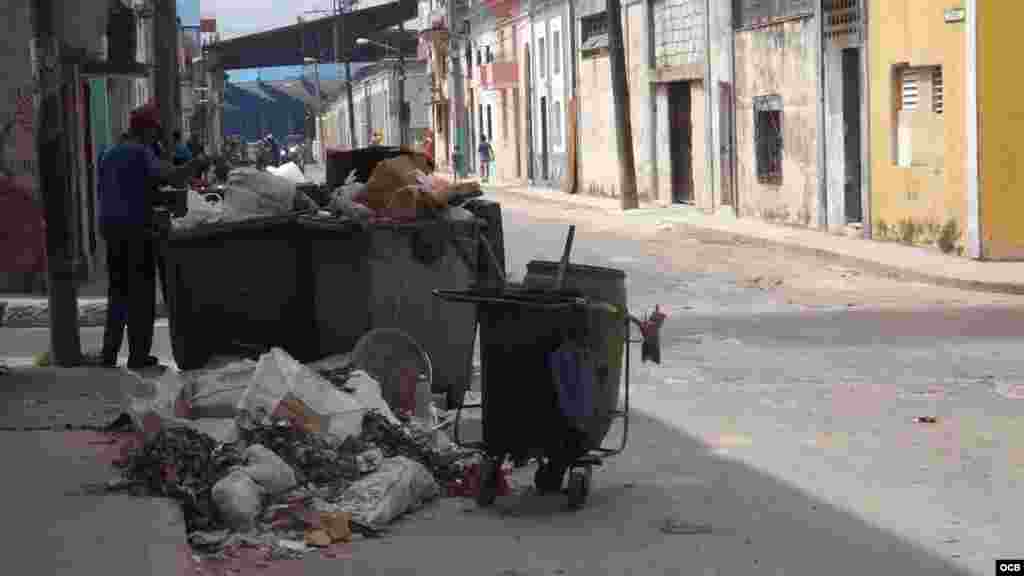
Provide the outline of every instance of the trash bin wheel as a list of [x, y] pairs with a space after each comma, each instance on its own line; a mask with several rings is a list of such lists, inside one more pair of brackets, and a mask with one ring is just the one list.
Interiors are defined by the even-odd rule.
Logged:
[[548, 462], [542, 462], [538, 467], [534, 476], [534, 484], [536, 489], [539, 494], [543, 494], [561, 491], [564, 474], [564, 470]]
[[592, 475], [590, 466], [580, 469], [575, 469], [570, 472], [568, 486], [569, 507], [573, 510], [578, 510], [583, 507], [589, 495]]
[[485, 458], [480, 465], [480, 478], [479, 491], [477, 495], [477, 504], [481, 507], [487, 507], [495, 503], [498, 491], [498, 477], [500, 469], [498, 462], [490, 458]]

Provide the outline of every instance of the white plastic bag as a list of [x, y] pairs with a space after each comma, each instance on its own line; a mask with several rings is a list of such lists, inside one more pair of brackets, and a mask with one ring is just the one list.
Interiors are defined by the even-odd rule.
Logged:
[[214, 503], [228, 526], [237, 531], [247, 531], [253, 528], [255, 521], [261, 510], [262, 504], [263, 490], [254, 480], [241, 470], [234, 470], [219, 481], [213, 486], [211, 496]]
[[398, 425], [399, 421], [396, 417], [383, 396], [380, 383], [363, 370], [353, 370], [346, 385], [347, 389], [351, 390], [357, 402], [368, 410], [375, 410], [381, 413], [390, 423]]
[[194, 420], [188, 420], [184, 422], [184, 425], [215, 440], [219, 444], [234, 444], [240, 440], [240, 430], [237, 423], [234, 419], [224, 418], [202, 418]]
[[404, 456], [383, 460], [378, 471], [352, 484], [342, 495], [338, 505], [341, 510], [351, 513], [354, 519], [371, 526], [380, 527], [388, 524], [400, 516], [439, 496], [440, 488], [430, 472], [421, 464]]
[[333, 385], [314, 371], [298, 362], [280, 348], [275, 348], [260, 357], [251, 384], [239, 403], [239, 409], [261, 419], [273, 416], [293, 416], [303, 420], [303, 425], [315, 432], [332, 435], [339, 441], [361, 433], [362, 418], [367, 409], [358, 401], [356, 396], [338, 391]]
[[155, 436], [166, 423], [183, 420], [190, 416], [190, 412], [186, 387], [186, 382], [177, 371], [165, 370], [158, 380], [149, 381], [153, 389], [151, 394], [128, 397], [128, 410], [137, 429], [143, 431], [147, 439]]
[[225, 219], [238, 220], [254, 217], [283, 215], [293, 211], [295, 201], [296, 187], [294, 182], [270, 173], [251, 168], [240, 168], [231, 171], [225, 191], [224, 203], [226, 212]]
[[197, 418], [235, 418], [241, 400], [252, 381], [258, 363], [247, 358], [228, 362], [220, 367], [189, 371], [182, 374], [192, 388], [191, 404], [192, 415]]
[[277, 494], [294, 487], [297, 483], [294, 470], [274, 452], [259, 444], [255, 444], [247, 448], [244, 453], [247, 465], [240, 469], [256, 482], [266, 492], [270, 494]]
[[293, 162], [289, 162], [285, 164], [277, 167], [268, 167], [267, 170], [276, 176], [287, 179], [297, 184], [308, 183], [308, 180], [299, 167]]

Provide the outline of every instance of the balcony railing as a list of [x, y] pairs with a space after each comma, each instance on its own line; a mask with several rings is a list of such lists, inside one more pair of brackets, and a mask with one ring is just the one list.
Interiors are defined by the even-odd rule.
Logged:
[[518, 63], [514, 61], [497, 61], [479, 66], [480, 72], [480, 84], [482, 88], [490, 90], [507, 88], [517, 86], [519, 77]]

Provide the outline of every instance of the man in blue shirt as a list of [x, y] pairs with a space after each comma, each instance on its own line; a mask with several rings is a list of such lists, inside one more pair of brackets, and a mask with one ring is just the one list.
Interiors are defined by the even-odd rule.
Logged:
[[153, 198], [158, 184], [165, 182], [180, 186], [208, 164], [202, 156], [182, 166], [173, 168], [155, 156], [151, 145], [161, 135], [158, 110], [150, 104], [131, 113], [129, 137], [108, 150], [100, 160], [98, 186], [100, 226], [107, 246], [108, 292], [108, 308], [103, 341], [102, 362], [104, 366], [115, 367], [126, 326], [129, 339], [129, 370], [158, 365], [158, 360], [151, 356], [155, 311], [156, 254], [152, 231], [153, 220], [152, 216]]

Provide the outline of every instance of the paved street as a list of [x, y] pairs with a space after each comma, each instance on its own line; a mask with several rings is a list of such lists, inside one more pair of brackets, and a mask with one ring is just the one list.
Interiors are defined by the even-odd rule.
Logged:
[[[573, 262], [618, 267], [628, 272], [631, 311], [646, 312], [658, 303], [670, 316], [663, 330], [663, 364], [634, 367], [631, 390], [634, 412], [627, 452], [595, 472], [595, 491], [587, 508], [575, 514], [564, 510], [564, 497], [510, 496], [486, 512], [463, 500], [445, 500], [400, 523], [391, 538], [353, 543], [351, 561], [308, 558], [300, 566], [308, 574], [588, 575], [593, 574], [857, 574], [991, 574], [994, 558], [1024, 556], [1022, 501], [1017, 490], [1024, 477], [1024, 370], [1018, 358], [1024, 335], [1024, 300], [981, 295], [878, 278], [849, 269], [833, 270], [828, 262], [743, 246], [638, 221], [633, 228], [608, 223], [590, 213], [503, 199], [509, 270], [515, 279], [533, 258], [558, 259], [568, 223], [578, 224]], [[9, 357], [27, 357], [46, 348], [45, 329], [0, 330], [0, 346]], [[666, 534], [660, 530], [667, 518], [711, 525], [711, 535]], [[101, 329], [84, 329], [85, 349], [98, 347]], [[158, 328], [159, 355], [170, 358], [166, 328]], [[923, 416], [936, 417], [936, 423], [917, 422]]]

